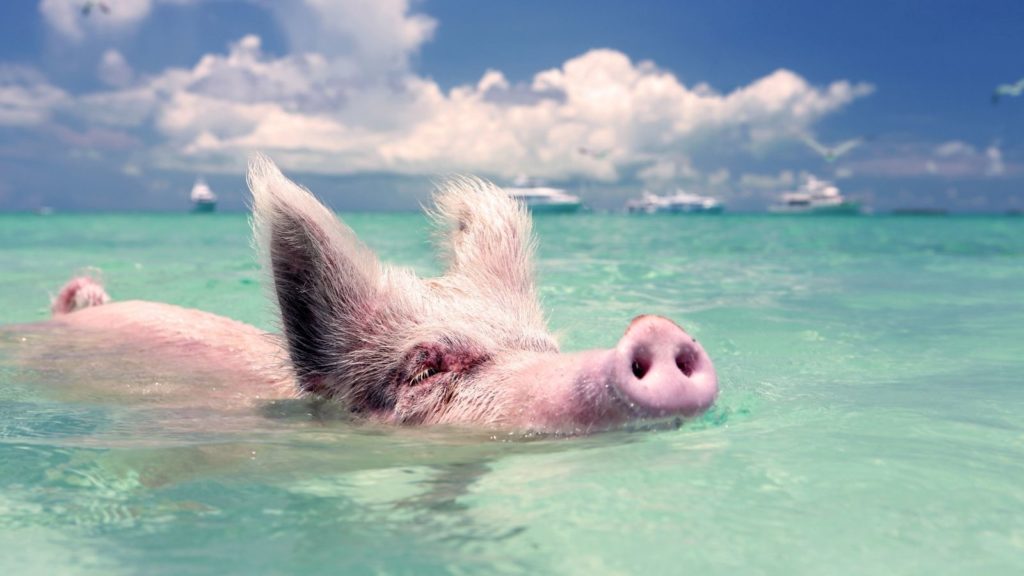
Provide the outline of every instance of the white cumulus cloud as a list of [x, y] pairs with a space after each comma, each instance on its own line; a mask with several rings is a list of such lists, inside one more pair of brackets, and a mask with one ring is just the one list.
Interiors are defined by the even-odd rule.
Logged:
[[[238, 170], [251, 150], [263, 150], [281, 159], [286, 168], [336, 174], [382, 171], [416, 174], [471, 172], [502, 178], [524, 173], [551, 179], [583, 177], [612, 182], [633, 176], [648, 182], [699, 177], [687, 151], [708, 141], [735, 140], [740, 146], [786, 138], [873, 91], [872, 85], [839, 80], [823, 86], [813, 85], [794, 71], [780, 69], [729, 92], [719, 92], [705, 84], [685, 85], [677, 76], [649, 61], [634, 62], [624, 52], [608, 49], [590, 50], [521, 82], [511, 82], [499, 69], [486, 70], [478, 82], [446, 89], [411, 69], [410, 60], [436, 31], [436, 20], [414, 12], [408, 0], [283, 0], [262, 5], [278, 18], [292, 51], [279, 57], [264, 53], [259, 36], [246, 35], [230, 45], [226, 53], [207, 54], [190, 68], [172, 68], [151, 76], [136, 75], [121, 53], [110, 49], [101, 59], [98, 74], [111, 90], [76, 96], [73, 111], [88, 122], [117, 129], [137, 129], [159, 135], [153, 158], [166, 165], [203, 165], [205, 169]], [[69, 38], [81, 38], [88, 26], [129, 27], [143, 20], [158, 0], [126, 0], [111, 6], [111, 14], [83, 19], [70, 0], [42, 0], [39, 7], [52, 27]]]
[[131, 84], [134, 76], [134, 72], [122, 54], [118, 51], [114, 49], [107, 49], [101, 58], [97, 68], [97, 72], [101, 81], [108, 85], [116, 87], [123, 87]]
[[409, 59], [424, 43], [432, 38], [437, 25], [437, 21], [426, 15], [411, 12], [409, 0], [278, 0], [267, 4], [284, 28], [293, 52], [322, 54], [329, 58], [343, 58], [355, 63], [365, 70], [384, 71], [403, 70], [407, 67]]
[[258, 36], [247, 36], [232, 44], [226, 55], [207, 54], [192, 69], [172, 69], [129, 88], [83, 97], [83, 113], [95, 120], [113, 123], [150, 122], [166, 139], [164, 152], [189, 161], [216, 160], [232, 171], [252, 149], [285, 153], [291, 168], [328, 173], [348, 173], [379, 170], [421, 174], [468, 171], [506, 178], [522, 172], [548, 178], [583, 176], [609, 181], [621, 178], [624, 169], [638, 168], [644, 180], [693, 176], [695, 172], [679, 149], [700, 139], [731, 134], [741, 127], [755, 139], [782, 138], [872, 91], [871, 86], [840, 81], [817, 88], [792, 71], [780, 70], [727, 94], [720, 94], [705, 86], [688, 88], [673, 75], [649, 62], [633, 63], [625, 54], [612, 50], [594, 50], [568, 60], [560, 67], [539, 72], [526, 85], [512, 85], [500, 71], [488, 70], [476, 84], [459, 86], [446, 91], [431, 80], [409, 72], [374, 78], [341, 60], [313, 52], [272, 57], [262, 52]]
[[942, 158], [948, 158], [960, 156], [972, 156], [976, 154], [976, 149], [971, 145], [965, 142], [958, 140], [952, 140], [940, 144], [936, 146], [934, 152], [935, 156]]
[[790, 170], [783, 170], [776, 174], [770, 174], [748, 173], [742, 174], [740, 178], [740, 184], [742, 188], [779, 191], [794, 186], [796, 182], [796, 174]]
[[105, 0], [110, 11], [103, 11], [97, 7], [87, 15], [83, 14], [83, 5], [86, 3], [81, 0], [40, 0], [39, 9], [46, 23], [61, 36], [72, 41], [80, 41], [90, 32], [110, 32], [128, 29], [136, 25], [150, 13], [154, 0]]
[[689, 158], [685, 156], [659, 158], [638, 171], [637, 177], [648, 186], [655, 187], [660, 187], [680, 180], [696, 178], [699, 174], [694, 168]]
[[1005, 174], [1006, 170], [1003, 158], [1003, 153], [998, 143], [994, 143], [985, 149], [985, 156], [987, 160], [985, 171], [986, 176], [1001, 176]]
[[0, 64], [0, 126], [32, 126], [47, 122], [55, 110], [64, 105], [71, 99], [67, 93], [51, 84], [36, 70], [19, 66]]
[[994, 142], [983, 149], [962, 140], [949, 140], [938, 144], [923, 142], [907, 142], [899, 141], [878, 143], [873, 146], [874, 154], [851, 162], [849, 166], [860, 176], [891, 177], [903, 178], [938, 177], [949, 179], [998, 178], [1019, 172], [1019, 164], [1006, 161], [1000, 142]]

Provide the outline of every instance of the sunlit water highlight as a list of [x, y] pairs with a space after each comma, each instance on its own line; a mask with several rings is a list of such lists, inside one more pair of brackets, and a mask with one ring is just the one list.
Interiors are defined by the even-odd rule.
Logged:
[[[723, 391], [714, 410], [679, 429], [608, 433], [585, 438], [527, 440], [483, 431], [379, 427], [352, 421], [328, 407], [296, 402], [270, 406], [259, 417], [49, 399], [40, 388], [76, 386], [52, 372], [20, 366], [13, 358], [23, 333], [0, 329], [0, 574], [516, 573], [869, 574], [1021, 574], [1024, 562], [1024, 220], [1003, 218], [778, 218], [747, 216], [634, 218], [588, 214], [538, 218], [540, 290], [554, 329], [568, 350], [612, 345], [635, 314], [656, 313], [674, 318], [700, 339], [716, 363]], [[273, 329], [243, 215], [21, 216], [0, 216], [0, 325], [45, 319], [49, 293], [85, 265], [101, 268], [114, 299], [152, 299], [196, 307]], [[419, 215], [350, 215], [351, 226], [386, 260], [436, 274], [426, 221]]]

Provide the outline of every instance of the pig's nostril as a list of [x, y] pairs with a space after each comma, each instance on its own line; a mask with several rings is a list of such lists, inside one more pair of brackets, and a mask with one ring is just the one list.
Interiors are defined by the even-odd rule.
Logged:
[[689, 378], [693, 373], [697, 359], [691, 350], [684, 350], [677, 355], [676, 360], [676, 365], [681, 372]]
[[635, 356], [631, 364], [631, 369], [632, 373], [637, 379], [641, 379], [649, 372], [651, 365], [651, 361], [649, 357], [641, 352]]
[[634, 360], [631, 366], [632, 372], [635, 377], [640, 379], [644, 376], [645, 372], [638, 361]]

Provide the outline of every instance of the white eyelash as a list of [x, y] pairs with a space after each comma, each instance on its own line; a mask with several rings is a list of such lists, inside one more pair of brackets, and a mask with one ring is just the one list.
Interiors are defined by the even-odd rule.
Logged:
[[432, 375], [436, 373], [432, 368], [426, 368], [412, 377], [410, 383], [414, 385], [418, 383]]

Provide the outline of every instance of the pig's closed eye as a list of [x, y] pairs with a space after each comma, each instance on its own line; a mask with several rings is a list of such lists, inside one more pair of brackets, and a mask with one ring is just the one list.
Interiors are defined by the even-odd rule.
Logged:
[[414, 386], [421, 384], [445, 372], [444, 353], [437, 345], [424, 344], [416, 347], [410, 355], [405, 372], [406, 377], [404, 379], [407, 385]]
[[447, 376], [464, 374], [470, 371], [487, 359], [486, 355], [470, 348], [432, 343], [418, 345], [410, 354], [406, 366], [404, 382], [409, 386], [415, 386], [441, 379]]
[[410, 380], [410, 385], [415, 385], [439, 373], [437, 369], [432, 367], [425, 367], [420, 371], [412, 376]]

